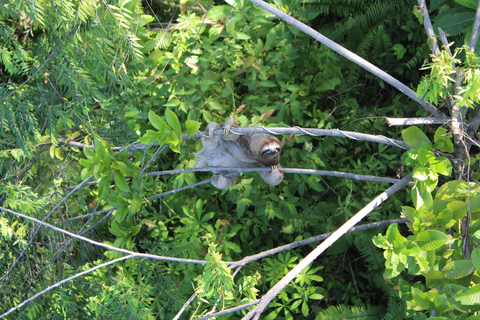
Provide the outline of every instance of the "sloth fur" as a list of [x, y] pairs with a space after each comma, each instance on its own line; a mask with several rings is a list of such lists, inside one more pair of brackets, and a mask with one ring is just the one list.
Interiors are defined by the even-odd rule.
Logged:
[[[280, 167], [280, 154], [283, 144], [275, 137], [262, 133], [257, 133], [241, 135], [229, 134], [230, 129], [239, 127], [234, 119], [228, 119], [225, 123], [219, 124], [214, 122], [208, 123], [207, 130], [210, 136], [205, 136], [201, 138], [203, 148], [195, 154], [198, 159], [193, 168], [220, 167], [235, 167], [246, 168], [262, 166], [265, 167], [272, 167], [272, 172], [260, 172], [261, 177], [270, 185], [279, 185], [283, 179], [283, 173], [278, 170]], [[233, 172], [223, 172], [213, 176], [219, 176], [218, 180], [211, 182], [217, 189], [226, 189], [235, 183], [239, 176], [239, 173]], [[225, 134], [221, 136], [213, 136], [213, 131], [223, 128], [224, 128]]]

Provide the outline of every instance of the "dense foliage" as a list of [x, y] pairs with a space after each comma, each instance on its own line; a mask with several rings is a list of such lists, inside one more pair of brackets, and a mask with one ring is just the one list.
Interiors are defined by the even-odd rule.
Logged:
[[[401, 209], [412, 224], [389, 226], [385, 236], [372, 237], [384, 230], [374, 229], [345, 235], [283, 290], [264, 313], [266, 319], [371, 317], [389, 319], [432, 316], [466, 316], [477, 312], [479, 253], [475, 247], [464, 248], [464, 237], [478, 238], [477, 191], [478, 165], [472, 155], [469, 168], [454, 166], [457, 180], [448, 181], [458, 141], [452, 143], [449, 126], [421, 126], [402, 130], [386, 126], [384, 117], [425, 116], [428, 112], [388, 85], [270, 13], [243, 0], [216, 3], [198, 2], [84, 1], [15, 1], [0, 6], [0, 206], [93, 240], [96, 244], [78, 240], [3, 210], [0, 214], [0, 283], [3, 304], [1, 314], [58, 282], [112, 260], [119, 261], [64, 283], [6, 316], [10, 319], [91, 318], [126, 319], [172, 319], [192, 295], [198, 293], [183, 315], [200, 316], [258, 300], [312, 250], [307, 245], [262, 258], [231, 271], [229, 263], [291, 242], [334, 231], [388, 187], [388, 183], [293, 173], [286, 174], [283, 184], [269, 187], [255, 172], [247, 172], [228, 190], [217, 190], [210, 184], [191, 185], [210, 178], [210, 173], [182, 172], [193, 167], [200, 140], [188, 138], [212, 121], [222, 122], [232, 114], [241, 126], [292, 126], [362, 132], [405, 140], [412, 149], [402, 156], [402, 148], [336, 137], [286, 136], [281, 163], [283, 167], [347, 172], [362, 175], [398, 178], [413, 170], [415, 184], [412, 191], [399, 192], [369, 215], [367, 223], [399, 218]], [[420, 70], [431, 51], [416, 1], [299, 1], [275, 0], [274, 5], [346, 47], [412, 87], [418, 87], [417, 95], [440, 107], [446, 100], [453, 115], [454, 106], [470, 109], [464, 114], [473, 117], [478, 100], [478, 58], [466, 48], [453, 58], [444, 51]], [[476, 6], [472, 1], [431, 1], [434, 26], [444, 28], [461, 46], [469, 43]], [[99, 246], [98, 242], [138, 253], [196, 261], [166, 261], [144, 256], [127, 259], [124, 253]], [[449, 77], [457, 65], [465, 77], [463, 91], [456, 90]], [[240, 318], [245, 309], [222, 317]], [[466, 228], [458, 228], [468, 211]], [[470, 23], [462, 27], [460, 21], [468, 16]], [[167, 170], [181, 170], [170, 175]]]

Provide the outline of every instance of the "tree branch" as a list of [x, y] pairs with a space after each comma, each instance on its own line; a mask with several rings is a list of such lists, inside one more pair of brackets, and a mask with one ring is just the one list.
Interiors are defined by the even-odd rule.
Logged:
[[20, 308], [27, 303], [33, 300], [47, 292], [61, 285], [74, 279], [104, 267], [130, 258], [134, 258], [134, 255], [128, 255], [99, 265], [90, 269], [84, 271], [68, 278], [54, 284], [54, 285], [50, 286], [36, 294], [30, 298], [24, 301], [18, 305], [12, 308], [6, 312], [0, 315], [0, 319], [6, 316], [12, 312]]
[[475, 52], [475, 48], [478, 40], [478, 36], [480, 24], [480, 0], [479, 1], [477, 7], [472, 33], [469, 45], [470, 46], [470, 50], [472, 53]]
[[57, 231], [69, 236], [88, 243], [114, 251], [120, 252], [136, 257], [149, 258], [157, 260], [178, 262], [187, 263], [200, 264], [204, 264], [207, 262], [200, 260], [188, 259], [167, 257], [149, 254], [138, 253], [124, 249], [119, 248], [95, 241], [85, 237], [77, 235], [73, 233], [59, 228], [47, 223], [43, 222], [39, 220], [8, 209], [0, 206], [0, 211], [6, 212], [14, 215], [31, 221], [49, 228], [53, 230]]
[[281, 280], [263, 296], [259, 304], [246, 315], [242, 320], [247, 320], [252, 318], [258, 319], [263, 311], [273, 298], [305, 268], [334, 243], [344, 234], [378, 206], [396, 192], [408, 184], [412, 177], [412, 174], [409, 174], [377, 197], [350, 219], [341, 227], [336, 231], [309, 254], [298, 264]]
[[249, 0], [249, 1], [271, 13], [320, 42], [344, 57], [360, 66], [391, 85], [421, 105], [425, 109], [437, 117], [443, 117], [444, 115], [434, 106], [428, 102], [419, 98], [413, 90], [390, 75], [367, 61], [324, 36], [318, 32], [285, 13], [277, 9], [271, 5], [261, 0]]
[[425, 1], [426, 0], [418, 0], [418, 4], [423, 14], [423, 22], [427, 36], [433, 39], [434, 40], [434, 44], [432, 47], [432, 54], [437, 57], [438, 51], [438, 42], [436, 37], [434, 31]]
[[[330, 232], [305, 239], [264, 251], [257, 254], [245, 257], [241, 260], [233, 262], [226, 262], [232, 269], [243, 266], [251, 262], [259, 260], [272, 255], [306, 245], [312, 243], [324, 240], [333, 234], [333, 232]], [[388, 226], [395, 223], [399, 224], [408, 222], [408, 218], [399, 218], [362, 225], [351, 228], [345, 233], [351, 233], [359, 231], [363, 231], [384, 226]]]
[[386, 117], [387, 124], [390, 126], [416, 125], [419, 124], [447, 124], [451, 119], [447, 117], [437, 118], [430, 117], [428, 118], [394, 118]]

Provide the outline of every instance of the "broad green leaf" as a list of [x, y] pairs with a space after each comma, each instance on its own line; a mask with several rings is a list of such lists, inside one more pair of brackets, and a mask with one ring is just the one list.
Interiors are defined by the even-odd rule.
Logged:
[[434, 137], [435, 145], [440, 142], [443, 142], [442, 146], [438, 148], [441, 151], [451, 153], [455, 150], [454, 149], [451, 137], [452, 135], [451, 133], [447, 134], [447, 129], [443, 127], [439, 127], [436, 131]]
[[117, 171], [115, 174], [114, 179], [116, 188], [118, 188], [118, 190], [128, 193], [130, 192], [130, 189], [126, 183], [126, 181], [124, 175], [120, 172]]
[[415, 126], [412, 126], [402, 131], [402, 137], [405, 142], [408, 145], [416, 149], [421, 148], [431, 150], [433, 147], [430, 141], [426, 135], [424, 134], [422, 130]]
[[473, 273], [475, 269], [475, 268], [471, 260], [459, 260], [457, 261], [449, 261], [441, 271], [442, 271], [445, 277], [445, 278], [453, 280], [459, 279], [467, 276]]
[[474, 286], [464, 292], [459, 292], [454, 296], [455, 300], [460, 302], [464, 305], [476, 305], [480, 304], [480, 285], [474, 285]]
[[142, 204], [142, 201], [140, 197], [138, 196], [136, 196], [132, 201], [129, 208], [130, 213], [133, 213], [131, 214], [138, 212]]
[[105, 198], [108, 194], [110, 189], [110, 180], [111, 182], [110, 176], [105, 176], [103, 177], [102, 177], [99, 183], [98, 190], [98, 195], [100, 199], [101, 199]]
[[181, 127], [177, 116], [173, 111], [167, 108], [165, 111], [165, 115], [168, 125], [176, 132], [174, 133], [181, 134], [182, 132]]
[[472, 263], [477, 271], [477, 273], [480, 273], [480, 253], [478, 249], [479, 248], [474, 248], [474, 249], [471, 255], [471, 259]]
[[113, 215], [118, 223], [122, 223], [125, 219], [126, 216], [128, 212], [128, 207], [126, 206], [120, 206], [113, 214]]
[[440, 186], [436, 194], [436, 199], [445, 200], [449, 199], [454, 200], [465, 200], [468, 196], [473, 197], [480, 195], [480, 185], [472, 182], [469, 185], [466, 181], [455, 180], [446, 183]]
[[444, 233], [440, 231], [434, 230], [426, 230], [417, 234], [417, 245], [423, 250], [435, 250], [441, 247], [449, 242], [450, 238]]
[[237, 217], [240, 218], [242, 217], [245, 212], [246, 208], [250, 205], [251, 201], [250, 200], [246, 198], [243, 198], [239, 200], [237, 204]]
[[[161, 132], [164, 130], [165, 123], [163, 119], [159, 116], [154, 113], [154, 112], [150, 110], [148, 113], [149, 122], [153, 125], [152, 126]], [[144, 137], [148, 134], [148, 130], [147, 133]]]
[[193, 120], [186, 120], [186, 122], [185, 122], [188, 135], [189, 136], [191, 136], [195, 134], [199, 130], [201, 123]]

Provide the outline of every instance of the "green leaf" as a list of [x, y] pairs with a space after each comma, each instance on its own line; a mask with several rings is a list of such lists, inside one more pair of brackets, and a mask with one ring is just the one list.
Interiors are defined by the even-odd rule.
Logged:
[[116, 171], [114, 179], [116, 188], [121, 191], [128, 193], [130, 192], [130, 189], [126, 183], [126, 181], [124, 175], [120, 172]]
[[476, 305], [480, 304], [480, 285], [474, 285], [474, 286], [464, 292], [459, 292], [454, 296], [455, 300], [461, 302], [463, 306], [464, 305]]
[[240, 218], [242, 217], [247, 207], [248, 206], [249, 206], [251, 202], [250, 200], [246, 198], [243, 198], [239, 200], [237, 204], [237, 217]]
[[453, 143], [451, 138], [452, 134], [451, 133], [447, 134], [447, 129], [442, 127], [439, 127], [436, 131], [434, 137], [435, 145], [440, 142], [444, 142], [442, 146], [438, 148], [441, 151], [451, 153], [455, 150], [454, 149]]
[[416, 149], [421, 148], [431, 150], [433, 147], [430, 141], [426, 135], [424, 134], [422, 130], [415, 126], [412, 126], [402, 131], [402, 137], [405, 142], [408, 145]]
[[132, 201], [129, 208], [130, 213], [134, 214], [135, 213], [139, 210], [142, 204], [142, 201], [140, 197], [138, 196], [136, 196]]
[[[148, 117], [149, 121], [152, 125], [154, 127], [161, 132], [163, 132], [165, 126], [165, 122], [164, 121], [161, 117], [157, 115], [152, 111], [150, 110], [148, 114]], [[148, 131], [147, 132], [148, 134]]]
[[479, 271], [480, 273], [480, 253], [478, 249], [479, 248], [474, 248], [474, 249], [471, 255], [471, 260], [474, 266], [478, 273]]
[[186, 120], [186, 122], [185, 122], [188, 135], [189, 136], [191, 136], [195, 134], [199, 129], [201, 125], [201, 123], [193, 120]]
[[110, 189], [110, 182], [111, 180], [109, 176], [105, 176], [103, 177], [102, 177], [99, 183], [98, 190], [98, 195], [100, 199], [101, 199], [105, 198], [108, 194]]
[[165, 110], [165, 116], [168, 124], [178, 135], [178, 133], [181, 134], [182, 132], [180, 124], [177, 116], [172, 110], [168, 109]]
[[120, 206], [113, 214], [114, 218], [115, 216], [116, 221], [120, 223], [124, 221], [125, 217], [128, 212], [128, 207], [126, 206]]
[[450, 238], [444, 233], [440, 231], [434, 230], [426, 230], [417, 234], [417, 245], [423, 250], [435, 250], [441, 247], [449, 242]]

